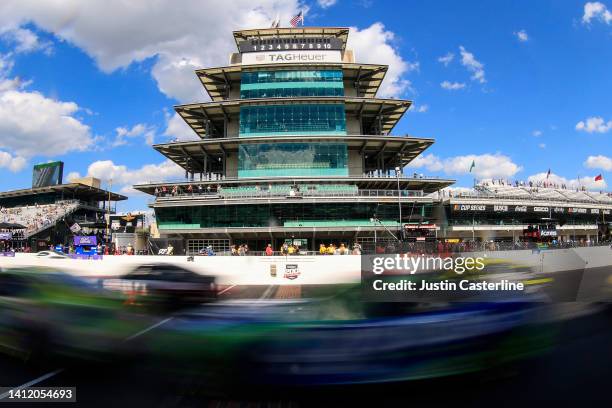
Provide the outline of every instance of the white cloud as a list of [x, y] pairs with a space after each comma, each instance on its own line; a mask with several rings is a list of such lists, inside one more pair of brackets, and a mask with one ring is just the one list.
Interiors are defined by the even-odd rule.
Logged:
[[3, 38], [14, 44], [14, 52], [19, 53], [25, 53], [40, 50], [47, 52], [51, 51], [51, 45], [49, 42], [41, 41], [37, 34], [30, 30], [30, 29], [18, 27], [14, 27], [4, 31], [2, 34]]
[[163, 135], [171, 137], [176, 140], [184, 141], [193, 140], [200, 140], [199, 136], [188, 126], [181, 116], [175, 113], [168, 120], [166, 129]]
[[587, 2], [584, 6], [584, 13], [581, 21], [585, 24], [590, 24], [593, 19], [599, 20], [609, 25], [612, 21], [612, 14], [604, 4], [600, 2]]
[[114, 142], [112, 144], [113, 147], [129, 144], [127, 139], [140, 137], [144, 138], [146, 144], [151, 145], [154, 143], [155, 135], [155, 128], [151, 126], [141, 123], [135, 125], [131, 128], [122, 127], [118, 127], [115, 129], [116, 135]]
[[446, 80], [441, 83], [440, 84], [441, 88], [445, 89], [446, 90], [458, 90], [463, 89], [467, 86], [466, 85], [465, 83], [455, 82], [451, 82]]
[[411, 112], [420, 113], [426, 113], [429, 109], [429, 105], [425, 104], [421, 105], [412, 105], [410, 109]]
[[92, 0], [88, 1], [70, 0], [59, 2], [42, 2], [35, 0], [5, 0], [0, 3], [0, 32], [30, 23], [80, 48], [93, 58], [104, 73], [128, 66], [132, 63], [155, 57], [152, 74], [162, 92], [181, 101], [203, 100], [207, 98], [193, 71], [197, 67], [227, 65], [229, 53], [236, 50], [231, 31], [242, 28], [268, 27], [278, 13], [286, 26], [291, 16], [300, 7], [299, 0], [260, 0], [256, 4], [249, 0], [227, 0], [207, 5], [200, 0], [184, 0], [178, 5], [174, 0], [160, 0], [153, 2], [126, 2], [122, 0]]
[[405, 167], [412, 168], [425, 168], [429, 171], [436, 172], [442, 170], [444, 166], [440, 158], [432, 154], [422, 155], [418, 156]]
[[0, 93], [0, 148], [11, 150], [20, 156], [27, 156], [41, 155], [50, 157], [63, 154], [72, 151], [82, 151], [88, 148], [93, 140], [89, 127], [83, 123], [74, 116], [80, 109], [76, 103], [59, 101], [48, 98], [40, 93], [14, 89], [9, 89]]
[[[523, 168], [516, 164], [507, 156], [497, 153], [495, 154], [469, 155], [451, 157], [442, 159], [432, 154], [417, 157], [406, 167], [415, 168], [425, 168], [430, 172], [441, 171], [450, 175], [455, 175], [472, 174], [479, 178], [508, 178], [513, 176]], [[470, 168], [473, 162], [476, 164], [470, 173]]]
[[598, 155], [596, 156], [589, 156], [584, 164], [587, 168], [600, 169], [607, 171], [612, 171], [612, 158], [602, 155]]
[[476, 59], [473, 53], [469, 52], [462, 46], [460, 45], [461, 63], [466, 69], [472, 73], [471, 79], [482, 83], [486, 82], [485, 76], [484, 65]]
[[539, 142], [538, 147], [542, 149], [546, 148], [546, 144], [544, 143], [540, 143]]
[[577, 123], [575, 129], [579, 131], [584, 131], [588, 133], [606, 133], [612, 129], [612, 120], [605, 122], [603, 118], [599, 117], [589, 117], [585, 121], [581, 121]]
[[520, 42], [527, 42], [529, 39], [529, 37], [527, 33], [524, 29], [521, 30], [517, 32], [514, 32], [514, 34]]
[[410, 62], [403, 59], [398, 52], [391, 44], [395, 38], [395, 34], [391, 31], [387, 31], [382, 23], [374, 23], [370, 27], [360, 30], [352, 26], [347, 47], [352, 48], [355, 52], [356, 61], [364, 63], [372, 63], [389, 65], [388, 71], [379, 91], [379, 96], [384, 97], [399, 97], [405, 90], [409, 89], [411, 84], [409, 80], [402, 77], [412, 71], [418, 70], [419, 66], [419, 62]]
[[584, 187], [590, 190], [603, 190], [607, 188], [606, 180], [595, 181], [595, 176], [585, 176], [580, 178], [572, 179], [568, 179], [564, 177], [551, 173], [547, 178], [547, 172], [541, 172], [528, 177], [528, 181], [538, 182], [539, 181], [546, 181], [558, 184], [564, 184], [570, 188], [577, 188]]
[[538, 137], [542, 136], [543, 132], [540, 130], [534, 130], [532, 133], [532, 134], [534, 137]]
[[182, 178], [185, 174], [185, 170], [180, 167], [170, 160], [166, 160], [159, 164], [148, 164], [136, 169], [129, 169], [124, 165], [116, 165], [112, 160], [94, 161], [88, 168], [87, 175], [98, 178], [105, 181], [112, 179], [113, 186], [129, 187], [135, 184], [143, 183], [153, 181], [161, 181]]
[[27, 162], [25, 158], [18, 156], [13, 156], [5, 151], [0, 151], [0, 168], [6, 168], [13, 172], [17, 172], [24, 168]]
[[443, 56], [438, 58], [437, 61], [444, 64], [444, 66], [448, 66], [452, 61], [454, 58], [454, 54], [450, 52], [449, 52]]
[[317, 0], [318, 5], [322, 8], [328, 8], [336, 4], [337, 2], [337, 0]]
[[74, 172], [75, 171], [68, 173], [68, 174], [65, 179], [69, 182], [73, 182], [71, 181], [75, 179], [81, 178], [81, 176], [79, 172]]

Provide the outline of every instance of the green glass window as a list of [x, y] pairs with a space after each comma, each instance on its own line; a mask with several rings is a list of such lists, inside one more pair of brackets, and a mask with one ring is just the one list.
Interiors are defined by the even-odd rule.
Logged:
[[246, 106], [240, 107], [240, 128], [239, 137], [270, 136], [286, 134], [295, 135], [346, 135], [346, 116], [343, 104], [323, 104], [270, 105]]
[[297, 176], [348, 176], [348, 150], [346, 144], [338, 143], [279, 143], [275, 144], [251, 144], [239, 146], [238, 169], [238, 177]]
[[241, 98], [245, 99], [254, 98], [301, 97], [314, 96], [343, 96], [344, 92], [342, 70], [311, 70], [309, 71], [264, 71], [246, 72], [242, 73], [241, 82]]
[[[290, 227], [303, 225], [346, 226], [371, 225], [370, 218], [375, 214], [380, 221], [386, 225], [392, 225], [396, 223], [399, 217], [397, 204], [357, 203], [301, 203], [296, 202], [283, 204], [231, 205], [179, 207], [167, 207], [155, 209], [159, 229], [185, 229], [219, 227], [259, 227], [282, 226]], [[421, 212], [421, 205], [414, 207], [414, 204], [406, 203], [402, 205], [402, 213], [405, 222], [411, 211]], [[427, 218], [431, 216], [431, 205], [425, 204], [424, 213]]]

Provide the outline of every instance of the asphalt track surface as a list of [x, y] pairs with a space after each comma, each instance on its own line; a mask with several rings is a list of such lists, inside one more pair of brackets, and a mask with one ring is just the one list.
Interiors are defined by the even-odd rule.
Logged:
[[[359, 385], [326, 388], [286, 389], [272, 387], [258, 390], [237, 388], [220, 395], [196, 377], [178, 377], [140, 366], [137, 361], [99, 365], [35, 368], [4, 357], [0, 358], [0, 386], [17, 386], [42, 379], [36, 386], [75, 386], [77, 390], [77, 404], [69, 403], [65, 406], [120, 407], [301, 407], [342, 406], [453, 406], [488, 407], [493, 406], [587, 406], [591, 407], [610, 406], [610, 383], [612, 379], [612, 314], [609, 309], [567, 321], [561, 325], [556, 345], [549, 353], [515, 364], [480, 373], [435, 380], [426, 380], [393, 384]], [[255, 299], [300, 297], [303, 288], [279, 286], [235, 286], [221, 288], [223, 298], [233, 299], [248, 298]], [[157, 328], [153, 327], [136, 336], [146, 336]], [[65, 404], [52, 403], [56, 406]]]

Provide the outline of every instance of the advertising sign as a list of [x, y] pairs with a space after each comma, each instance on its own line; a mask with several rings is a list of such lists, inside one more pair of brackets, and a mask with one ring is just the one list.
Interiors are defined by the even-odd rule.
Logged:
[[12, 233], [10, 232], [0, 232], [0, 240], [11, 240], [12, 238]]
[[77, 246], [93, 246], [97, 245], [97, 240], [96, 236], [75, 236], [74, 239], [74, 245]]
[[266, 52], [248, 53], [242, 55], [242, 64], [246, 65], [261, 64], [292, 63], [327, 63], [340, 62], [342, 61], [341, 52], [333, 50], [311, 51], [276, 51]]

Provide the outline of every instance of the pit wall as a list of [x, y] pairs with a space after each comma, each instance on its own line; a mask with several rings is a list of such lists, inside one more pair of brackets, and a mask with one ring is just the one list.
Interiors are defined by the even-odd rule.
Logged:
[[[75, 275], [90, 277], [113, 277], [127, 273], [140, 264], [165, 263], [177, 264], [198, 273], [216, 276], [218, 284], [227, 285], [286, 285], [360, 283], [361, 257], [357, 255], [315, 256], [215, 256], [211, 257], [195, 256], [191, 262], [186, 256], [106, 256], [101, 260], [45, 259], [32, 254], [17, 253], [15, 257], [0, 257], [0, 267], [49, 267]], [[568, 249], [537, 251], [526, 250], [489, 252], [485, 255], [491, 259], [502, 259], [517, 264], [530, 267], [536, 272], [548, 273], [574, 269], [594, 269], [612, 271], [612, 248], [606, 246]], [[462, 256], [484, 256], [486, 253], [463, 253]]]

